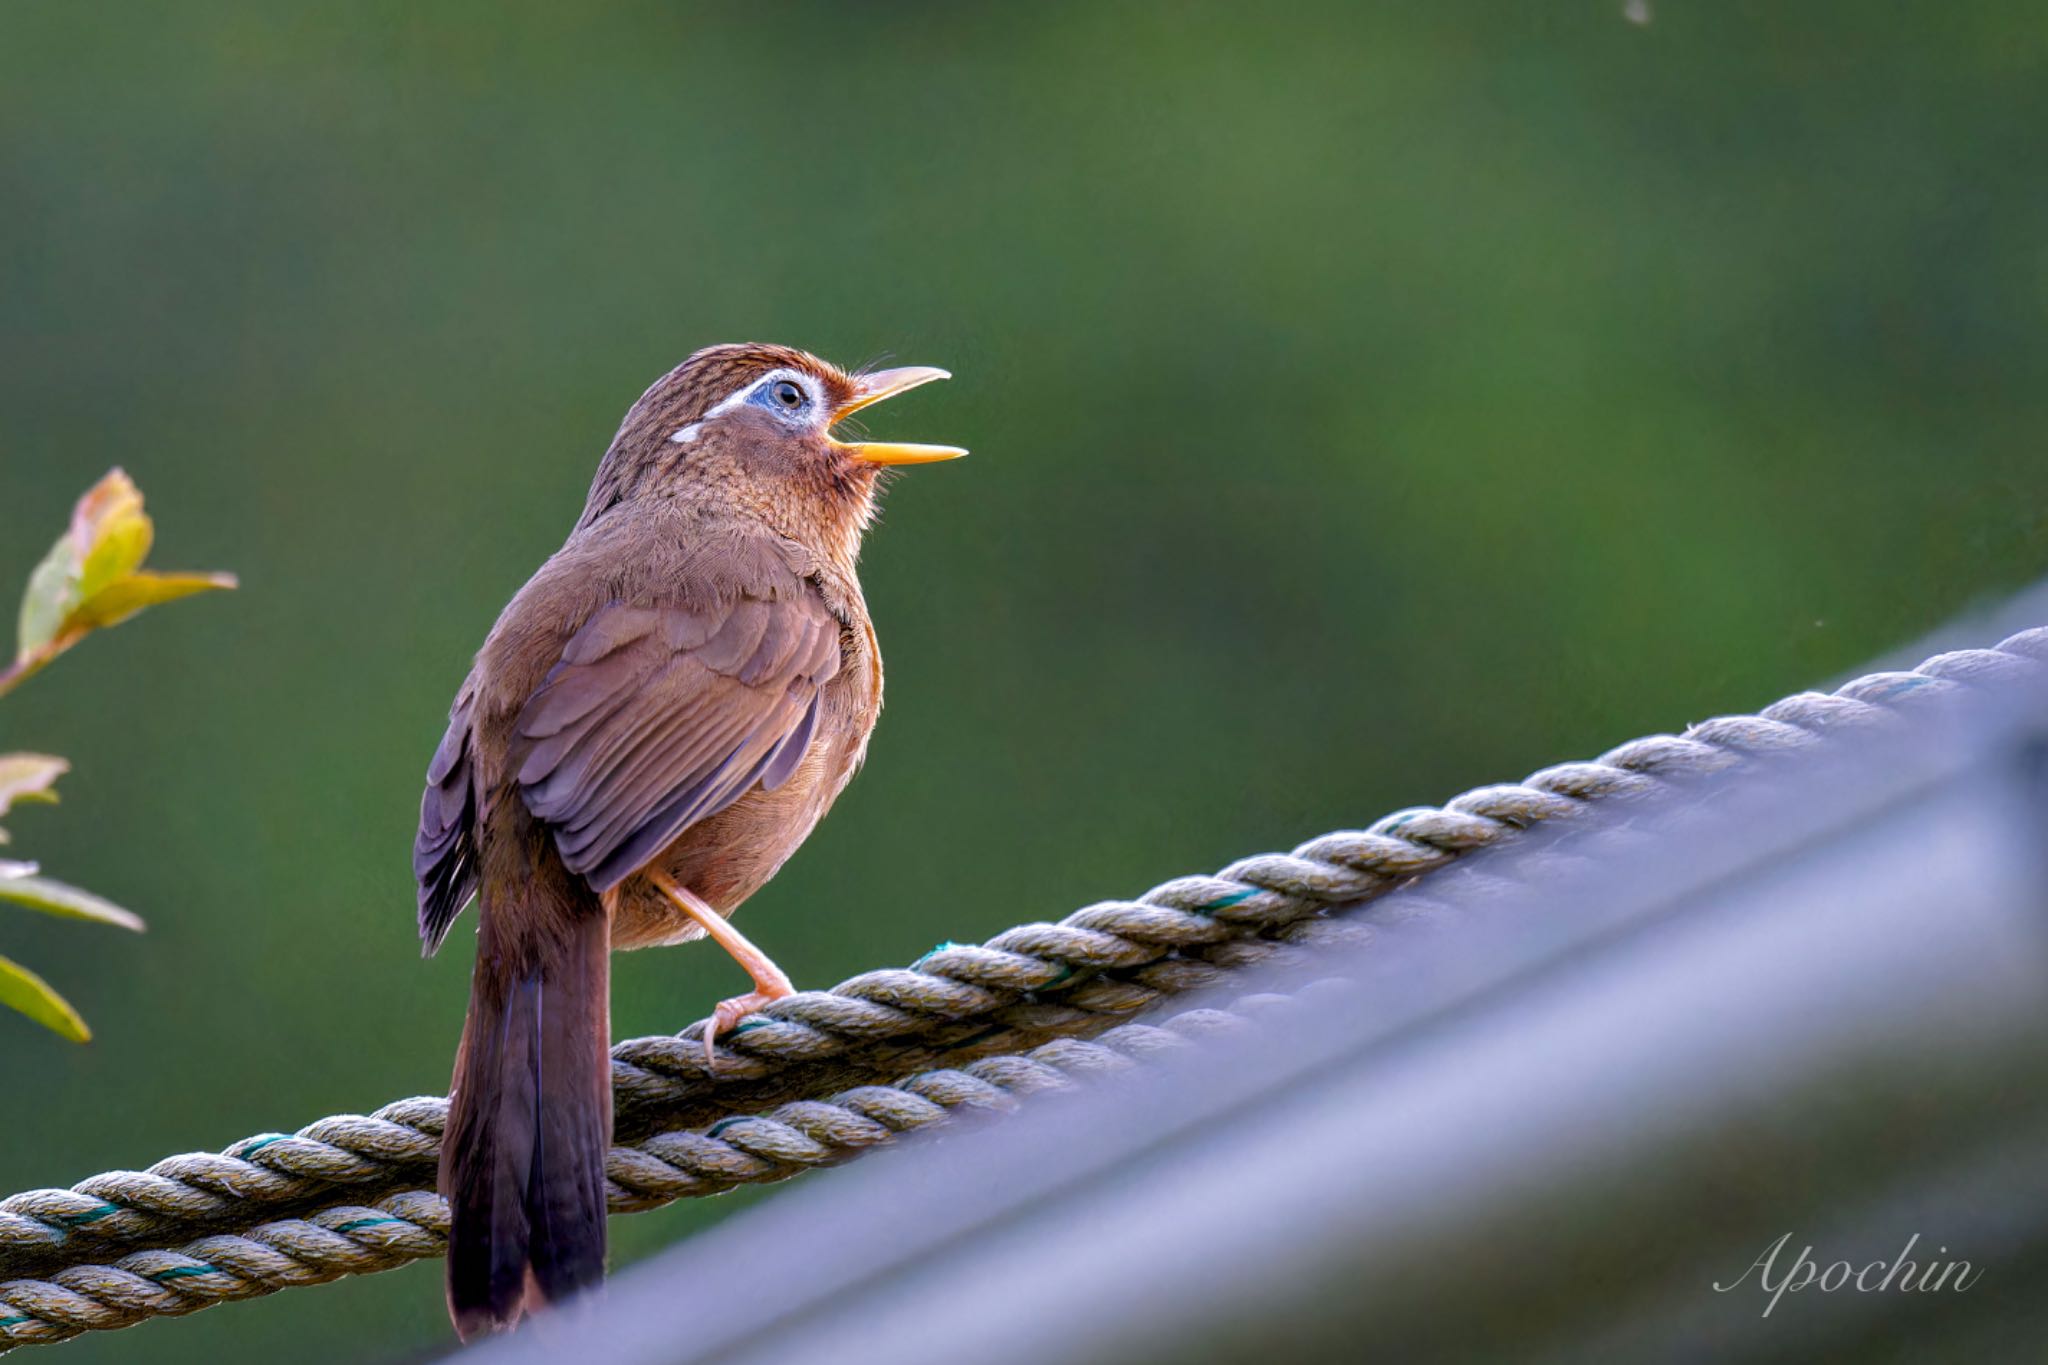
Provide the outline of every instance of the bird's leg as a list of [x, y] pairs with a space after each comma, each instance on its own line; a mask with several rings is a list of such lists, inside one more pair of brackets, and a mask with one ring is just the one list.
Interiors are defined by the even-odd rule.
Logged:
[[661, 871], [649, 870], [647, 875], [682, 912], [694, 921], [750, 975], [755, 987], [752, 992], [722, 1001], [713, 1011], [704, 1036], [707, 1066], [716, 1070], [715, 1041], [718, 1035], [770, 1002], [796, 993], [788, 977], [773, 961], [697, 895]]

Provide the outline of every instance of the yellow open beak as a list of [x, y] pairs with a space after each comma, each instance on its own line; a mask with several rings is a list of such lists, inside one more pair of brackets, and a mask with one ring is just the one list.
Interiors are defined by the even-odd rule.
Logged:
[[[951, 378], [949, 372], [938, 368], [912, 366], [876, 372], [860, 377], [854, 397], [834, 414], [835, 422], [867, 407], [929, 382]], [[834, 439], [833, 444], [850, 458], [877, 465], [901, 465], [927, 463], [954, 459], [968, 454], [965, 449], [953, 446], [866, 441], [842, 442]]]

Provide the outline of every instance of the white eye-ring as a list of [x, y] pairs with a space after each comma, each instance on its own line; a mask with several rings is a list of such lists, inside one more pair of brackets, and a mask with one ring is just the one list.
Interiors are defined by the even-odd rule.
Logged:
[[814, 424], [816, 415], [823, 407], [821, 390], [815, 377], [795, 369], [779, 369], [770, 372], [718, 403], [699, 421], [678, 429], [669, 439], [672, 443], [687, 444], [697, 439], [705, 423], [744, 404], [759, 407], [790, 427], [804, 428]]
[[798, 427], [808, 426], [821, 404], [816, 380], [811, 376], [795, 370], [777, 370], [765, 375], [736, 398], [740, 401], [763, 409], [787, 425]]

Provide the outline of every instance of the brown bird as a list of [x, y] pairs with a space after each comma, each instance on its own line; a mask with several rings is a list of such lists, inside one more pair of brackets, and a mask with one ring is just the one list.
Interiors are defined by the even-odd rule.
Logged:
[[754, 990], [716, 1007], [705, 1041], [791, 988], [788, 978], [726, 920], [795, 851], [861, 764], [882, 699], [882, 660], [854, 568], [883, 467], [957, 458], [959, 447], [837, 440], [833, 423], [947, 372], [919, 367], [850, 374], [794, 348], [746, 343], [702, 349], [656, 383], [625, 414], [568, 540], [511, 600], [480, 649], [430, 766], [414, 854], [420, 935], [431, 955], [472, 895], [482, 903], [470, 1005], [454, 1069], [439, 1181], [452, 1209], [446, 1286], [451, 1317], [463, 1338], [513, 1325], [530, 1306], [566, 1297], [603, 1279], [606, 1237], [605, 1161], [611, 1139], [608, 952], [710, 936], [752, 976]]

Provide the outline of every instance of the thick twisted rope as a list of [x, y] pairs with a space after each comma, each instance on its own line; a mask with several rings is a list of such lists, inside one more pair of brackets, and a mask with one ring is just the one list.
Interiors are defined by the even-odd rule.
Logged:
[[[1252, 996], [1226, 1009], [1192, 1009], [1156, 1027], [1131, 1022], [1091, 1040], [1058, 1039], [1023, 1055], [985, 1058], [961, 1068], [926, 1071], [893, 1087], [860, 1087], [823, 1101], [796, 1101], [765, 1114], [732, 1118], [706, 1132], [678, 1131], [612, 1153], [608, 1168], [610, 1206], [614, 1212], [638, 1211], [751, 1183], [780, 1180], [815, 1167], [833, 1164], [899, 1136], [964, 1114], [1005, 1112], [1032, 1095], [1070, 1088], [1081, 1080], [1128, 1070], [1147, 1058], [1241, 1026], [1245, 1015], [1294, 1003], [1294, 997]], [[426, 1190], [407, 1190], [368, 1204], [337, 1204], [302, 1217], [265, 1222], [240, 1233], [203, 1237], [176, 1249], [136, 1251], [111, 1264], [73, 1265], [46, 1279], [19, 1279], [0, 1285], [0, 1353], [25, 1344], [58, 1342], [88, 1331], [126, 1327], [155, 1316], [181, 1316], [221, 1303], [394, 1267], [445, 1253], [448, 1217], [445, 1201]], [[372, 1129], [384, 1122], [432, 1144], [446, 1110], [440, 1100], [414, 1100], [387, 1107], [407, 1120], [356, 1120]]]
[[[1167, 1031], [1118, 1021], [1280, 952], [1312, 953], [1321, 940], [1360, 932], [1327, 916], [1539, 823], [1567, 817], [1591, 803], [1643, 797], [1765, 756], [1799, 750], [1834, 732], [1896, 724], [1919, 706], [1965, 694], [1973, 684], [2048, 674], [2048, 627], [2014, 635], [1994, 648], [1936, 655], [1911, 672], [1872, 673], [1829, 694], [1799, 693], [1753, 716], [1725, 717], [1622, 745], [1591, 761], [1549, 767], [1516, 784], [1480, 787], [1441, 807], [1398, 811], [1365, 830], [1328, 834], [1291, 852], [1243, 859], [1213, 876], [1175, 879], [1134, 900], [1093, 905], [1058, 923], [1016, 927], [980, 946], [945, 944], [909, 968], [864, 973], [833, 989], [779, 1000], [730, 1034], [715, 1075], [704, 1060], [701, 1023], [680, 1035], [626, 1041], [612, 1050], [622, 1138], [607, 1164], [613, 1210], [632, 1211], [834, 1163], [960, 1112], [1001, 1110], [1034, 1093], [1119, 1068], [1229, 1017], [1210, 1010], [1182, 1014]], [[260, 1134], [219, 1153], [172, 1157], [143, 1172], [108, 1172], [66, 1190], [32, 1191], [0, 1201], [0, 1265], [43, 1274], [0, 1283], [0, 1351], [404, 1263], [444, 1250], [445, 1206], [419, 1186], [431, 1180], [446, 1103], [438, 1098], [402, 1100], [370, 1115], [326, 1118], [292, 1135]], [[891, 1085], [844, 1084], [866, 1075], [895, 1077]], [[110, 1265], [86, 1262], [134, 1247]]]

